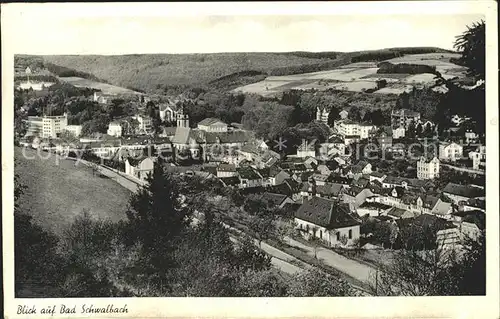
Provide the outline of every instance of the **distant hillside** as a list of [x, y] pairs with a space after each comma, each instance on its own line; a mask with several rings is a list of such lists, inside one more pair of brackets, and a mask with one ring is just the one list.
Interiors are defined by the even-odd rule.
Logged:
[[261, 81], [264, 76], [268, 75], [277, 76], [329, 70], [352, 62], [363, 61], [380, 61], [409, 54], [443, 52], [449, 52], [438, 48], [394, 48], [390, 49], [356, 52], [297, 52], [275, 53], [226, 53], [204, 54], [146, 54], [111, 56], [86, 55], [82, 56], [72, 55], [50, 56], [42, 56], [43, 61], [55, 72], [55, 66], [63, 67], [69, 74], [69, 69], [89, 76], [115, 85], [142, 90], [150, 92], [161, 91], [167, 86], [207, 86], [222, 89], [230, 89], [238, 86]]

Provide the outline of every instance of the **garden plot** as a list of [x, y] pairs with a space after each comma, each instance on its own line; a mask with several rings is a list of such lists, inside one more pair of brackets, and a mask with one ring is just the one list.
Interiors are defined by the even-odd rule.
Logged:
[[434, 74], [428, 73], [421, 73], [423, 74], [418, 74], [410, 76], [404, 79], [403, 81], [408, 84], [434, 84], [436, 81], [436, 77]]
[[234, 92], [241, 92], [245, 93], [267, 95], [277, 93], [273, 90], [291, 82], [291, 80], [270, 80], [267, 77], [265, 80], [255, 83], [243, 86], [235, 89]]
[[413, 86], [411, 85], [392, 85], [394, 86], [389, 86], [376, 91], [373, 93], [388, 94], [400, 94], [406, 92], [410, 92], [413, 90]]
[[342, 66], [338, 67], [341, 69], [361, 68], [376, 68], [377, 66], [377, 62], [354, 62], [356, 63], [352, 63]]
[[332, 88], [339, 90], [351, 91], [358, 92], [362, 92], [369, 89], [373, 89], [377, 88], [377, 86], [376, 82], [370, 81], [354, 81], [352, 82], [348, 82], [340, 83], [332, 85]]

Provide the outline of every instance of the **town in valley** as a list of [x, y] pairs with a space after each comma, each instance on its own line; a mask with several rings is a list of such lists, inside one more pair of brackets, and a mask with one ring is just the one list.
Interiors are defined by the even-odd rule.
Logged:
[[182, 297], [363, 296], [485, 295], [486, 128], [484, 21], [476, 21], [458, 34], [454, 50], [426, 47], [410, 47], [352, 52], [229, 53], [170, 55], [78, 56], [16, 55], [14, 99], [15, 207], [15, 271], [16, 297], [113, 297], [146, 296]]

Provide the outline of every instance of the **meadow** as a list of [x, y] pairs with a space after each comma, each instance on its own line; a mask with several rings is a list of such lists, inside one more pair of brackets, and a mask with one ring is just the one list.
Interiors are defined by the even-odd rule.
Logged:
[[108, 84], [88, 79], [77, 77], [59, 77], [60, 81], [68, 83], [76, 87], [84, 87], [96, 89], [100, 90], [104, 93], [113, 95], [124, 94], [141, 94], [132, 90], [121, 87]]
[[[314, 89], [321, 91], [332, 89], [344, 91], [361, 92], [368, 90], [373, 90], [377, 88], [377, 81], [383, 79], [387, 81], [387, 86], [373, 92], [383, 94], [399, 94], [411, 90], [414, 86], [421, 87], [435, 84], [435, 75], [430, 73], [416, 74], [388, 74], [376, 73], [379, 69], [376, 62], [357, 62], [340, 66], [332, 70], [290, 75], [269, 77], [259, 82], [236, 88], [234, 92], [255, 93], [264, 96], [277, 95], [289, 89], [305, 90]], [[420, 64], [432, 66], [446, 78], [465, 78], [465, 68], [459, 66], [450, 62], [451, 58], [457, 58], [459, 54], [449, 53], [428, 53], [424, 54], [414, 54], [390, 59], [385, 61], [395, 64], [403, 63], [414, 64]], [[336, 83], [326, 83], [332, 80]]]
[[[88, 210], [93, 218], [108, 219], [115, 222], [126, 218], [125, 214], [131, 193], [113, 180], [94, 174], [90, 168], [82, 164], [75, 165], [75, 161], [71, 160], [61, 159], [57, 165], [55, 155], [43, 160], [38, 154], [36, 150], [28, 149], [23, 150], [30, 157], [36, 156], [32, 160], [24, 157], [22, 148], [15, 147], [15, 173], [19, 175], [21, 184], [26, 185], [26, 189], [19, 199], [21, 211], [33, 216], [34, 221], [43, 227], [60, 235], [73, 221], [75, 217], [82, 213], [84, 209]], [[45, 152], [40, 152], [44, 158], [50, 155]]]

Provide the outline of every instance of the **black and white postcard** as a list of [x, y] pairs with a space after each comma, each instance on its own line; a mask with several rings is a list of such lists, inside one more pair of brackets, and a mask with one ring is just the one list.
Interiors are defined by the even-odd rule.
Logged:
[[493, 1], [382, 2], [88, 3], [2, 3], [2, 177], [3, 265], [5, 318], [13, 318], [304, 317], [355, 318], [408, 316], [422, 318], [499, 318], [498, 92], [497, 4]]

